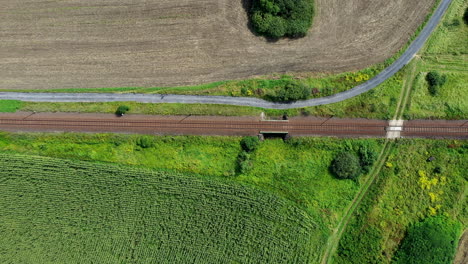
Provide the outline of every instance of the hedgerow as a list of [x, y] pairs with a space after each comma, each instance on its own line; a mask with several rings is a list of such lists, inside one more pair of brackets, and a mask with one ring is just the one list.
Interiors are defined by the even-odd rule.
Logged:
[[158, 172], [136, 168], [20, 155], [0, 154], [0, 263], [303, 263], [318, 262], [320, 251], [316, 252], [311, 248], [313, 235], [322, 232], [308, 214], [287, 200], [251, 187], [230, 182], [167, 172]]
[[314, 13], [314, 9], [313, 0], [254, 0], [252, 5], [251, 14], [251, 20], [253, 27], [256, 32], [269, 38], [294, 37], [304, 37], [311, 26]]

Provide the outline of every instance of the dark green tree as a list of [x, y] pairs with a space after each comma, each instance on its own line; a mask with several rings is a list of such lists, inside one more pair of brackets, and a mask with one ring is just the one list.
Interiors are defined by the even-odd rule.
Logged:
[[253, 0], [251, 12], [251, 20], [254, 30], [258, 33], [267, 37], [276, 39], [284, 36], [289, 37], [300, 37], [305, 36], [312, 23], [314, 13], [313, 0]]
[[116, 111], [115, 114], [121, 116], [128, 112], [131, 109], [127, 106], [124, 105], [120, 106], [119, 106]]
[[394, 263], [399, 264], [417, 264], [421, 263], [442, 264], [452, 264], [457, 245], [457, 241], [461, 230], [461, 225], [460, 223], [442, 216], [438, 216], [436, 217], [430, 217], [421, 222], [415, 224], [409, 228], [407, 234], [395, 255], [395, 259]]
[[360, 163], [358, 158], [355, 154], [348, 152], [340, 152], [335, 158], [332, 163], [331, 168], [332, 172], [340, 179], [354, 179], [358, 177], [361, 172], [361, 168]]
[[446, 81], [446, 77], [445, 75], [441, 75], [439, 72], [435, 71], [431, 71], [426, 75], [426, 79], [429, 85], [429, 90], [430, 94], [434, 96], [438, 94], [439, 90], [439, 88], [443, 86], [444, 85]]

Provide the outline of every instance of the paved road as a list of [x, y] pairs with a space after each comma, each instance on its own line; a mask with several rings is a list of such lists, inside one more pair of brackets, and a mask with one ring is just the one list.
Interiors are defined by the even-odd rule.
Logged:
[[120, 94], [86, 93], [24, 93], [6, 92], [0, 93], [0, 99], [8, 99], [38, 102], [101, 102], [124, 101], [134, 101], [146, 103], [184, 103], [191, 104], [195, 103], [206, 104], [218, 104], [248, 106], [275, 109], [283, 109], [298, 108], [336, 103], [359, 95], [372, 89], [391, 77], [403, 67], [411, 61], [411, 60], [423, 46], [426, 41], [439, 22], [446, 11], [452, 0], [442, 0], [439, 6], [433, 15], [419, 35], [408, 48], [401, 57], [375, 77], [367, 82], [347, 91], [327, 97], [313, 99], [291, 103], [274, 103], [254, 98], [215, 96], [166, 95], [142, 94]]
[[[347, 137], [375, 137], [384, 138], [388, 136], [389, 122], [385, 120], [318, 118], [309, 117], [293, 118], [288, 121], [265, 121], [252, 117], [222, 117], [200, 116], [163, 116], [129, 115], [120, 118], [110, 114], [45, 113], [31, 113], [22, 112], [18, 113], [6, 113], [0, 114], [0, 130], [18, 132], [16, 131], [67, 132], [104, 132], [150, 134], [208, 135], [233, 135], [237, 136], [256, 135], [262, 132], [273, 132], [288, 133], [294, 136], [324, 136]], [[455, 138], [468, 139], [468, 120], [448, 121], [443, 120], [437, 121], [425, 120], [423, 121], [409, 121], [402, 125], [402, 136], [407, 137], [436, 138]]]

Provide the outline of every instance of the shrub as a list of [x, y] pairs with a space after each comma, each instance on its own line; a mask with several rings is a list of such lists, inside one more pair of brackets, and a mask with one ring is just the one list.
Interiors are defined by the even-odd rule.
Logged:
[[284, 36], [289, 37], [304, 37], [312, 24], [312, 20], [314, 13], [313, 0], [254, 0], [250, 14], [252, 25], [256, 32], [267, 37], [277, 39]]
[[240, 144], [242, 148], [245, 152], [252, 152], [256, 150], [259, 144], [259, 140], [258, 137], [254, 137], [250, 136], [251, 137], [245, 137], [241, 140]]
[[372, 167], [372, 166], [377, 159], [378, 158], [378, 154], [367, 146], [366, 145], [362, 145], [359, 150], [359, 154], [360, 164], [362, 169], [364, 173], [368, 173]]
[[245, 151], [241, 151], [238, 156], [237, 159], [237, 171], [239, 174], [243, 174], [245, 173], [252, 168], [252, 164], [250, 160], [250, 155], [249, 153]]
[[358, 157], [356, 155], [349, 152], [342, 152], [336, 156], [332, 163], [331, 167], [332, 171], [338, 178], [343, 179], [354, 179], [358, 177], [361, 172], [361, 169]]
[[464, 13], [463, 19], [466, 25], [467, 24], [468, 26], [468, 7], [467, 7]]
[[459, 235], [461, 228], [461, 224], [457, 222], [441, 216], [426, 218], [423, 222], [417, 223], [409, 228], [408, 232], [395, 256], [395, 263], [400, 264], [424, 263], [443, 264], [448, 264], [452, 263]]
[[139, 137], [136, 141], [136, 145], [144, 149], [147, 148], [153, 147], [154, 145], [154, 143], [153, 138], [152, 138], [148, 136], [141, 136], [143, 137]]
[[446, 77], [445, 75], [441, 75], [436, 71], [431, 71], [426, 75], [426, 79], [429, 85], [429, 90], [430, 94], [434, 96], [438, 94], [438, 91], [440, 87], [444, 85], [446, 81]]
[[120, 106], [119, 106], [116, 111], [115, 114], [121, 116], [128, 112], [131, 109], [127, 106], [124, 105]]
[[283, 102], [288, 102], [300, 100], [307, 99], [308, 97], [311, 93], [310, 88], [308, 87], [304, 84], [296, 82], [291, 82], [282, 87], [276, 91], [276, 95], [273, 99], [274, 101]]

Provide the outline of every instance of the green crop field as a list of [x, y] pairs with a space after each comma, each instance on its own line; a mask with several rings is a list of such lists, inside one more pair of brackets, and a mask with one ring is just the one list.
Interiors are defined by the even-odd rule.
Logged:
[[[379, 177], [377, 182], [366, 197], [357, 212], [351, 220], [345, 233], [341, 240], [334, 263], [390, 263], [409, 226], [431, 216], [440, 215], [445, 216], [460, 222], [464, 228], [468, 228], [468, 173], [468, 145], [466, 141], [446, 140], [398, 140]], [[431, 157], [435, 157], [434, 161], [427, 161]]]
[[166, 172], [157, 172], [140, 169], [32, 156], [0, 154], [0, 263], [303, 263], [318, 262], [321, 246], [316, 240], [323, 231], [309, 215], [287, 200], [250, 187], [237, 184]]

